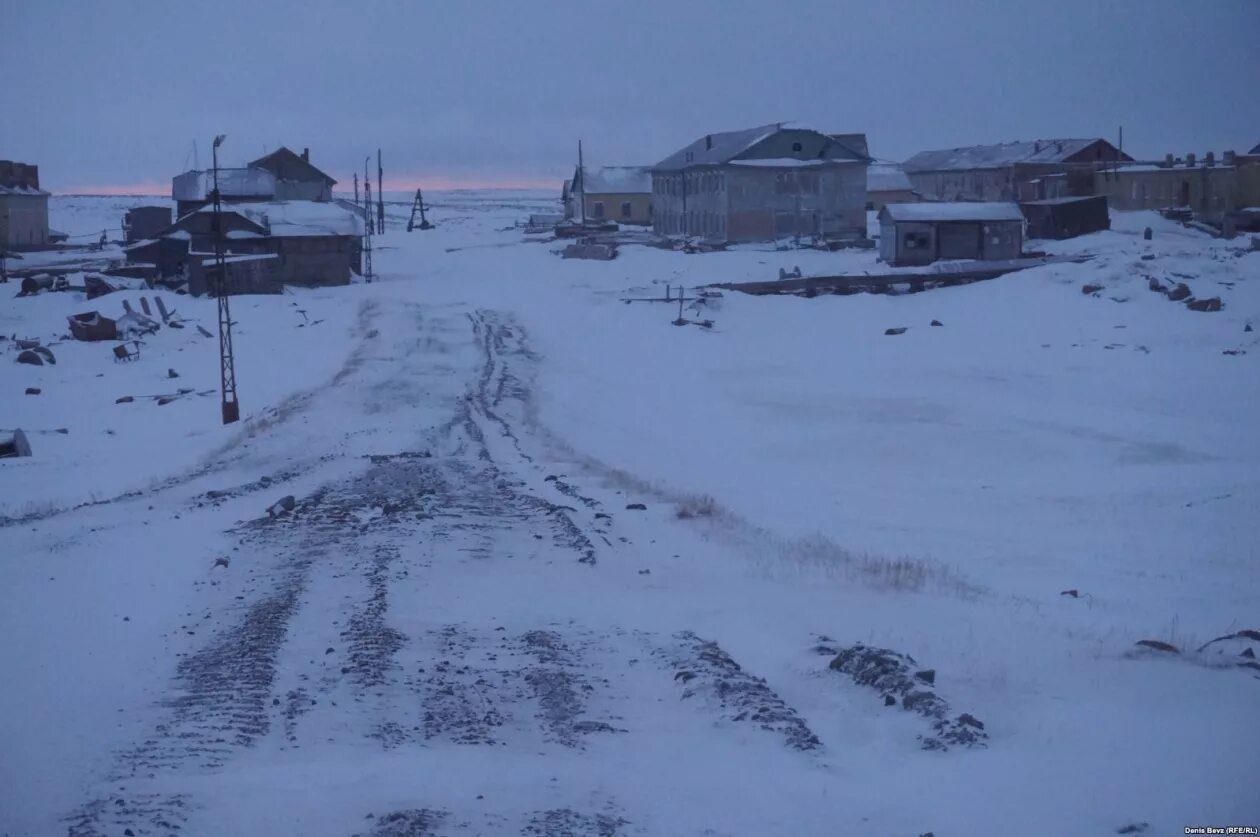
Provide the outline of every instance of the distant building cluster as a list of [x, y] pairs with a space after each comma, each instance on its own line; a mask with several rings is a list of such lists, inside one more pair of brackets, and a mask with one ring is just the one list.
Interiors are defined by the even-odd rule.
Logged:
[[[824, 242], [856, 241], [867, 236], [866, 211], [880, 213], [881, 249], [887, 259], [908, 265], [943, 258], [1001, 258], [1023, 234], [1039, 238], [1063, 238], [1109, 227], [1108, 209], [1185, 211], [1197, 219], [1230, 229], [1231, 219], [1260, 206], [1260, 145], [1243, 155], [1230, 151], [1141, 162], [1103, 138], [1043, 139], [924, 151], [900, 163], [878, 160], [870, 154], [865, 135], [826, 133], [781, 122], [747, 129], [705, 135], [651, 166], [579, 166], [561, 188], [566, 220], [586, 226], [614, 223], [648, 226], [660, 236], [692, 238], [723, 244], [807, 238]], [[920, 202], [934, 207], [909, 212], [893, 208]], [[904, 229], [906, 238], [891, 244], [886, 239]], [[1020, 237], [1010, 234], [1015, 219], [1021, 223]]]

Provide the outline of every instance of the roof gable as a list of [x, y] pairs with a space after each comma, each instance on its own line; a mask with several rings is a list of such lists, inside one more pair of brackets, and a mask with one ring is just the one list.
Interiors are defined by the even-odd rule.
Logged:
[[866, 135], [863, 133], [839, 133], [828, 135], [833, 139], [858, 154], [865, 157], [869, 157], [869, 149]]
[[985, 169], [1001, 168], [1019, 163], [1037, 163], [1048, 164], [1092, 161], [1094, 156], [1079, 156], [1086, 150], [1097, 145], [1099, 151], [1106, 151], [1096, 157], [1109, 159], [1117, 157], [1122, 161], [1132, 160], [1102, 138], [1076, 138], [1072, 139], [1046, 139], [925, 151], [915, 155], [903, 163], [905, 170], [910, 172]]
[[[746, 129], [706, 135], [666, 158], [655, 166], [653, 170], [679, 170], [695, 166], [724, 164], [739, 160], [796, 158], [802, 160], [820, 160], [833, 162], [856, 161], [868, 161], [868, 157], [830, 136], [808, 128], [790, 127], [781, 122]], [[797, 142], [802, 146], [800, 151], [792, 150]], [[843, 135], [849, 137], [861, 135]]]
[[249, 168], [261, 168], [271, 172], [279, 180], [298, 181], [305, 182], [322, 180], [330, 186], [335, 185], [337, 181], [313, 165], [309, 161], [286, 147], [283, 146], [277, 150], [249, 163]]
[[1247, 155], [1260, 155], [1260, 143], [1259, 143], [1249, 151]]

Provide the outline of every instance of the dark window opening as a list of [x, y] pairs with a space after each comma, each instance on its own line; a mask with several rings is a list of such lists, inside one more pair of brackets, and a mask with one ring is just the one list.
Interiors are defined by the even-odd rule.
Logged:
[[792, 148], [793, 152], [801, 152], [803, 149], [802, 143], [798, 142], [792, 143]]
[[621, 218], [630, 218], [632, 214], [631, 209], [631, 203], [627, 202], [623, 202], [621, 205]]
[[925, 233], [921, 233], [914, 232], [903, 235], [903, 247], [908, 250], [913, 250], [926, 249], [929, 244], [929, 236]]

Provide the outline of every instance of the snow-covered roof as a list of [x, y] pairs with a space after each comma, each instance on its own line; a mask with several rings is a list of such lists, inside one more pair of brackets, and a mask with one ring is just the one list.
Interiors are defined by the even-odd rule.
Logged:
[[598, 194], [608, 194], [651, 193], [652, 189], [650, 169], [644, 166], [584, 166], [575, 171], [574, 179], [587, 195]]
[[48, 196], [50, 193], [41, 189], [24, 186], [8, 186], [0, 185], [0, 195], [29, 196]]
[[694, 166], [725, 164], [734, 160], [769, 138], [783, 131], [814, 133], [824, 151], [818, 158], [836, 162], [847, 160], [865, 160], [861, 153], [830, 136], [803, 125], [792, 123], [774, 123], [743, 130], [711, 134], [700, 138], [661, 161], [653, 169], [658, 170], [680, 170]]
[[[218, 182], [220, 194], [227, 197], [245, 197], [266, 198], [276, 195], [276, 178], [271, 172], [260, 168], [219, 168], [218, 173]], [[192, 170], [176, 176], [172, 181], [172, 199], [179, 201], [195, 201], [206, 200], [212, 191], [214, 183], [214, 171]]]
[[[253, 222], [269, 229], [271, 237], [359, 236], [363, 235], [363, 223], [359, 216], [335, 203], [310, 201], [272, 201], [237, 203], [224, 206], [222, 212], [237, 213]], [[196, 211], [200, 212], [213, 212], [213, 207], [208, 205]]]
[[[224, 264], [275, 259], [279, 256], [273, 253], [267, 253], [265, 254], [255, 254], [225, 255], [224, 260]], [[201, 265], [208, 267], [215, 265], [215, 258], [202, 259]]]
[[867, 192], [912, 191], [913, 187], [903, 169], [899, 165], [875, 163], [869, 166], [867, 170]]
[[885, 212], [889, 218], [895, 221], [917, 221], [924, 222], [947, 221], [1022, 221], [1024, 217], [1018, 205], [1014, 203], [1002, 202], [921, 202], [910, 203], [887, 204], [881, 211], [881, 218]]
[[924, 171], [943, 171], [1000, 168], [1018, 163], [1046, 163], [1050, 164], [1063, 162], [1097, 142], [1107, 142], [1099, 138], [1072, 138], [1068, 139], [1047, 139], [926, 151], [917, 154], [904, 162], [904, 169], [909, 172]]
[[804, 160], [793, 158], [768, 158], [763, 159], [733, 160], [729, 163], [733, 165], [752, 167], [787, 168], [807, 167], [858, 161], [834, 160], [822, 160], [818, 159]]

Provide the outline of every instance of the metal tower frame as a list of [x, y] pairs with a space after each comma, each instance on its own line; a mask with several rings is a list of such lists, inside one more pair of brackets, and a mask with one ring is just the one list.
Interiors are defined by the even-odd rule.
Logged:
[[219, 341], [221, 368], [221, 404], [223, 425], [239, 421], [240, 411], [235, 378], [229, 299], [224, 251], [220, 194], [218, 180], [217, 150], [226, 135], [217, 135], [212, 146], [213, 160], [213, 189], [211, 195], [213, 205], [212, 226], [214, 235], [215, 277], [214, 287], [218, 298]]

